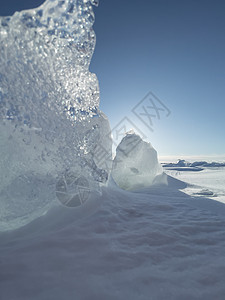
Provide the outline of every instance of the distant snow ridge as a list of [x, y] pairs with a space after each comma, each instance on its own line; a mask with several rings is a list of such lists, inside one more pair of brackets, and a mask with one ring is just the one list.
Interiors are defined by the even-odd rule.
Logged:
[[215, 162], [197, 161], [191, 163], [184, 160], [179, 159], [177, 163], [173, 163], [163, 164], [163, 166], [167, 168], [174, 167], [179, 167], [183, 168], [184, 167], [197, 168], [204, 167], [202, 168], [209, 167], [225, 167], [225, 163]]
[[[77, 190], [75, 186], [64, 187], [62, 183], [66, 183], [65, 178], [87, 178], [89, 191], [98, 191], [98, 182], [106, 182], [108, 175], [108, 171], [104, 166], [104, 156], [99, 162], [97, 150], [99, 144], [104, 145], [108, 161], [111, 154], [111, 141], [107, 135], [110, 131], [108, 120], [99, 109], [99, 87], [96, 75], [89, 72], [89, 66], [96, 42], [95, 34], [92, 28], [94, 21], [93, 4], [97, 5], [98, 1], [78, 0], [47, 0], [43, 5], [36, 9], [18, 12], [11, 17], [0, 17], [0, 171], [0, 231], [15, 228], [25, 224], [44, 213], [51, 207], [52, 203], [59, 203], [58, 199], [63, 199], [62, 203], [67, 203], [65, 199], [74, 199], [73, 191]], [[55, 198], [57, 190], [57, 196], [61, 192], [63, 196]]]
[[136, 189], [150, 186], [155, 183], [161, 183], [166, 184], [166, 176], [163, 172], [162, 166], [158, 163], [157, 153], [150, 143], [144, 142], [141, 137], [135, 134], [127, 134], [122, 140], [116, 150], [116, 156], [113, 162], [112, 176], [117, 185], [123, 189], [128, 190], [132, 190]]

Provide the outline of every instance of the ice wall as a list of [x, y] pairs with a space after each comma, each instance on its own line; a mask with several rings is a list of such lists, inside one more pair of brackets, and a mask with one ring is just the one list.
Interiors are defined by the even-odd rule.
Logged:
[[[43, 5], [36, 9], [18, 12], [11, 17], [0, 17], [0, 171], [0, 230], [21, 226], [47, 211], [51, 205], [59, 200], [63, 203], [69, 203], [77, 186], [69, 188], [68, 182], [78, 183], [80, 178], [85, 178], [91, 191], [98, 187], [98, 182], [106, 182], [108, 175], [108, 168], [103, 164], [106, 157], [108, 161], [111, 154], [111, 142], [107, 135], [110, 131], [108, 120], [99, 109], [99, 87], [96, 75], [89, 72], [89, 66], [96, 42], [95, 34], [92, 28], [94, 17], [92, 4], [97, 4], [97, 1], [79, 0], [47, 0]], [[98, 160], [98, 148], [99, 144], [104, 145], [104, 149], [108, 155]]]

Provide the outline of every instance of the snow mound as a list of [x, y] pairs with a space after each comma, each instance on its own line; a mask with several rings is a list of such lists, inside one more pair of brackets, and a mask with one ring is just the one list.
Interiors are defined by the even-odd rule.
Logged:
[[139, 135], [133, 134], [127, 134], [122, 140], [116, 150], [116, 155], [113, 162], [113, 166], [111, 175], [118, 186], [123, 189], [128, 190], [132, 190], [150, 186], [155, 183], [159, 184], [161, 183], [165, 183], [165, 175], [161, 166], [158, 161], [157, 155], [157, 151], [153, 148], [151, 144], [143, 141]]
[[[99, 182], [106, 182], [108, 177], [108, 167], [104, 165], [105, 160], [109, 161], [111, 154], [111, 142], [107, 135], [110, 131], [108, 120], [99, 109], [99, 87], [96, 75], [89, 72], [89, 67], [96, 40], [92, 26], [94, 22], [94, 16], [92, 4], [97, 4], [97, 1], [77, 0], [47, 0], [44, 4], [35, 9], [15, 13], [12, 17], [0, 17], [0, 171], [0, 230], [14, 229], [27, 223], [46, 212], [53, 205], [81, 205], [86, 197], [79, 198], [79, 193], [88, 195], [99, 190]], [[99, 159], [99, 145], [104, 145], [105, 156]]]

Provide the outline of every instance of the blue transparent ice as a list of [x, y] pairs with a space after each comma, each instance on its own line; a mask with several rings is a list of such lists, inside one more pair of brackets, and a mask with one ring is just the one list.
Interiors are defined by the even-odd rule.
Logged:
[[[92, 26], [94, 22], [93, 4], [97, 5], [98, 1], [76, 0], [47, 0], [43, 5], [35, 9], [15, 13], [12, 17], [0, 17], [0, 24], [0, 231], [15, 228], [25, 224], [46, 212], [57, 199], [56, 194], [62, 191], [56, 191], [63, 179], [66, 185], [66, 178], [84, 178], [88, 180], [90, 190], [97, 188], [99, 182], [106, 182], [108, 175], [108, 167], [104, 164], [105, 160], [110, 160], [111, 150], [111, 142], [109, 136], [110, 129], [107, 119], [99, 109], [99, 87], [96, 75], [89, 72], [89, 66], [95, 46], [96, 38]], [[103, 150], [108, 154], [99, 158], [99, 145], [103, 145]]]

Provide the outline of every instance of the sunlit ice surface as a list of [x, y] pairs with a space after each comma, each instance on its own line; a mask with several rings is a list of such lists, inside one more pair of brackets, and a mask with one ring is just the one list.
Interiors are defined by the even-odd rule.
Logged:
[[12, 17], [0, 17], [0, 24], [0, 196], [0, 231], [17, 228], [44, 214], [54, 205], [63, 205], [74, 208], [82, 206], [84, 202], [91, 199], [92, 192], [99, 192], [99, 183], [106, 183], [108, 176], [108, 167], [104, 163], [105, 157], [99, 158], [97, 146], [102, 143], [108, 161], [111, 153], [111, 141], [107, 134], [110, 130], [107, 118], [99, 109], [99, 87], [96, 75], [89, 72], [89, 66], [95, 46], [96, 38], [92, 26], [94, 22], [93, 4], [98, 5], [97, 1], [77, 0], [58, 1], [54, 0], [47, 0], [44, 4], [35, 9], [15, 13]]

